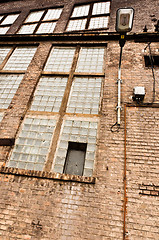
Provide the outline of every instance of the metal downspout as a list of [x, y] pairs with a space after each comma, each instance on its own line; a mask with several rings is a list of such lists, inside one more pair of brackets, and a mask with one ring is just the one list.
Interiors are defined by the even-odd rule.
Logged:
[[118, 98], [117, 113], [117, 124], [120, 125], [121, 108], [121, 82], [122, 84], [121, 75], [121, 68], [122, 54], [123, 47], [121, 45], [120, 52], [120, 58], [119, 62], [118, 75], [118, 81], [117, 79], [118, 87]]
[[127, 233], [126, 230], [126, 222], [127, 206], [127, 189], [126, 191], [127, 186], [126, 171], [127, 160], [126, 157], [127, 159], [126, 150], [127, 150], [126, 147], [126, 136], [127, 138], [126, 131], [126, 124], [127, 126], [126, 119], [126, 103], [124, 106], [124, 118], [125, 122], [124, 127], [124, 174], [123, 178], [124, 184], [124, 195], [123, 210], [123, 240], [127, 239], [126, 238]]

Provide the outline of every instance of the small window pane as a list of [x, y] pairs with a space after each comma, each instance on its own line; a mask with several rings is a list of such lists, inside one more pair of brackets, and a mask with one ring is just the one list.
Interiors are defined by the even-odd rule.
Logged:
[[10, 160], [7, 165], [8, 167], [12, 167], [12, 166], [23, 169], [42, 171], [45, 164], [46, 159], [49, 149], [52, 137], [56, 123], [56, 119], [49, 119], [40, 117], [36, 117], [32, 116], [31, 117], [27, 117], [24, 121], [21, 132], [20, 133], [18, 138], [15, 143], [15, 146], [12, 153]]
[[86, 5], [82, 6], [79, 6], [74, 8], [72, 15], [72, 17], [87, 16], [89, 11], [90, 5]]
[[18, 47], [14, 50], [13, 54], [12, 54], [4, 68], [6, 70], [26, 70], [32, 59], [34, 55], [37, 48], [38, 47]]
[[31, 22], [35, 22], [40, 20], [44, 12], [45, 11], [36, 11], [38, 12], [34, 12], [30, 13], [25, 21], [26, 23]]
[[19, 14], [15, 14], [13, 15], [8, 15], [1, 24], [2, 25], [9, 24], [13, 24], [17, 18], [18, 18]]
[[67, 27], [67, 31], [84, 30], [85, 28], [87, 19], [81, 19], [77, 20], [70, 20], [68, 26]]
[[43, 20], [54, 20], [59, 18], [61, 14], [62, 10], [63, 9], [49, 9]]
[[85, 159], [87, 144], [85, 143], [69, 142], [67, 154], [65, 165], [64, 173], [67, 174], [79, 175], [81, 176], [83, 175], [83, 171], [84, 167]]
[[71, 67], [75, 51], [75, 48], [66, 48], [54, 47], [51, 52], [47, 62], [44, 70], [46, 71], [65, 72], [69, 72]]
[[30, 24], [28, 25], [23, 25], [19, 31], [18, 30], [18, 34], [32, 34], [34, 31], [37, 25], [38, 24]]
[[96, 47], [98, 48], [82, 48], [80, 52], [79, 59], [77, 65], [76, 73], [77, 72], [100, 72], [98, 73], [103, 72], [103, 66], [104, 52], [104, 48], [100, 48]]
[[98, 3], [94, 3], [93, 8], [92, 16], [93, 15], [102, 14], [106, 14], [110, 12], [110, 2], [100, 2]]
[[60, 108], [62, 100], [66, 85], [68, 79], [65, 77], [42, 77], [40, 80], [35, 92], [32, 105], [31, 108], [31, 110], [36, 111], [43, 111], [54, 112], [58, 112]]
[[0, 77], [0, 109], [7, 109], [13, 98], [20, 84], [23, 77], [23, 75], [19, 75], [15, 74], [14, 75], [8, 74], [1, 74]]
[[6, 33], [9, 29], [11, 27], [0, 27], [0, 34], [6, 34]]
[[11, 49], [11, 47], [0, 47], [0, 64], [1, 64]]
[[1, 19], [5, 16], [0, 16], [0, 21]]
[[100, 97], [101, 87], [102, 78], [90, 78], [92, 77], [87, 78], [83, 77], [84, 78], [75, 78], [73, 83], [69, 99], [67, 110], [68, 113], [73, 113], [92, 114], [98, 114], [99, 108]]
[[107, 28], [108, 26], [109, 17], [96, 17], [94, 18], [93, 18], [90, 20], [89, 29], [94, 29], [97, 28], [95, 29], [102, 28]]
[[56, 25], [56, 22], [53, 22], [49, 23], [41, 23], [41, 24], [36, 33], [38, 34], [45, 33], [53, 33], [54, 30]]

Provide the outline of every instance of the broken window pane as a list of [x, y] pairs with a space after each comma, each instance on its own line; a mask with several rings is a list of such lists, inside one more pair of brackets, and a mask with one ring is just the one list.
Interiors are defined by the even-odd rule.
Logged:
[[68, 149], [65, 163], [64, 172], [66, 174], [80, 175], [81, 176], [83, 175], [83, 171], [84, 167], [85, 159], [87, 144], [85, 143], [69, 142], [68, 147]]

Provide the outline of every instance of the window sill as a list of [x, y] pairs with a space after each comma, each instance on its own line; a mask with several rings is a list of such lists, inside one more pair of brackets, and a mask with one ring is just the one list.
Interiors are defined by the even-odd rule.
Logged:
[[0, 169], [0, 173], [3, 174], [8, 174], [20, 176], [34, 177], [35, 178], [47, 179], [61, 181], [76, 182], [83, 183], [94, 184], [96, 179], [95, 177], [87, 177], [74, 175], [64, 174], [48, 172], [41, 171], [27, 170], [20, 169], [16, 168], [10, 168], [2, 166]]

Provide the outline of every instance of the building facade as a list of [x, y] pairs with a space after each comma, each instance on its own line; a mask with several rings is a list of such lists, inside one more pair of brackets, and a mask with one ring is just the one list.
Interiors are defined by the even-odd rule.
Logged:
[[[0, 239], [85, 240], [114, 240], [118, 239], [141, 240], [159, 240], [159, 183], [158, 177], [159, 142], [159, 42], [159, 4], [157, 0], [126, 0], [122, 1], [116, 0], [95, 1], [89, 0], [38, 0], [30, 1], [17, 0], [11, 1], [0, 1], [0, 154], [0, 213]], [[121, 49], [119, 43], [121, 36], [115, 30], [117, 8], [132, 7], [135, 11], [133, 29], [125, 37], [126, 42], [123, 48], [121, 70], [121, 89], [119, 89], [119, 65]], [[121, 111], [120, 124], [117, 120], [117, 111], [120, 107]], [[134, 90], [143, 91], [141, 95], [134, 94]]]

